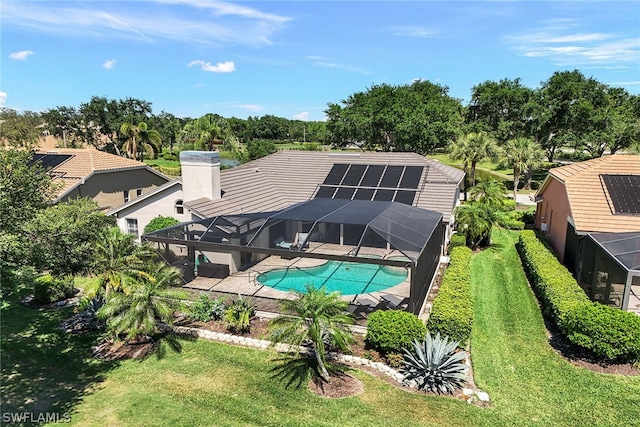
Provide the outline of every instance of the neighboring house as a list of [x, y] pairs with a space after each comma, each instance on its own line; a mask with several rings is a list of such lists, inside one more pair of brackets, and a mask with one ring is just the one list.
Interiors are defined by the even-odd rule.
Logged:
[[640, 155], [613, 155], [551, 169], [543, 184], [536, 194], [537, 208], [535, 222], [536, 227], [543, 232], [559, 258], [575, 275], [581, 286], [592, 299], [627, 310], [640, 312]]
[[110, 210], [143, 195], [168, 182], [170, 179], [141, 162], [93, 149], [53, 149], [55, 150], [39, 151], [34, 154], [34, 161], [40, 162], [45, 169], [51, 174], [54, 183], [60, 186], [57, 196], [55, 201], [63, 201], [79, 197], [88, 197], [95, 201], [102, 210]]

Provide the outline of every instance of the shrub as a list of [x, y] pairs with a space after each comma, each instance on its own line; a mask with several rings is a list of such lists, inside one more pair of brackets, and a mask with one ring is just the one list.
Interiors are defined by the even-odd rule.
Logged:
[[144, 234], [150, 233], [158, 230], [180, 224], [180, 221], [175, 218], [171, 217], [165, 217], [159, 215], [151, 220], [145, 227], [143, 231], [143, 235]]
[[177, 156], [174, 154], [168, 153], [164, 153], [163, 156], [164, 159], [170, 161], [174, 161], [178, 160]]
[[307, 151], [319, 151], [321, 146], [319, 143], [303, 143], [303, 149]]
[[635, 361], [640, 360], [640, 318], [633, 313], [629, 313], [591, 301], [570, 273], [557, 259], [551, 251], [536, 235], [533, 231], [522, 231], [517, 246], [525, 271], [532, 287], [542, 306], [544, 314], [557, 324], [558, 328], [573, 343], [591, 351], [599, 357]]
[[533, 209], [529, 209], [525, 211], [522, 211], [521, 215], [520, 220], [524, 222], [525, 225], [533, 225], [535, 221], [535, 215], [536, 211], [534, 207]]
[[250, 320], [255, 314], [255, 304], [253, 298], [244, 298], [238, 294], [238, 298], [229, 305], [227, 307], [224, 312], [224, 318], [228, 326], [231, 331], [241, 333], [248, 332], [250, 329]]
[[196, 320], [205, 322], [212, 320], [219, 320], [223, 317], [226, 307], [224, 301], [221, 299], [210, 299], [206, 293], [201, 292], [198, 299], [194, 301], [190, 308], [191, 316]]
[[181, 168], [179, 167], [167, 167], [159, 165], [151, 165], [152, 168], [159, 171], [161, 173], [168, 176], [176, 177], [181, 175]]
[[389, 353], [385, 355], [386, 364], [391, 367], [394, 368], [400, 368], [403, 366], [403, 362], [404, 358], [402, 354], [393, 352], [394, 353]]
[[399, 310], [379, 310], [368, 316], [368, 321], [366, 339], [367, 344], [378, 350], [382, 351], [386, 353], [393, 352], [401, 352], [403, 348], [409, 347], [414, 340], [423, 338], [426, 332], [426, 328], [423, 322], [415, 315], [411, 313]]
[[456, 233], [451, 236], [448, 246], [448, 250], [449, 254], [451, 252], [453, 248], [461, 246], [466, 246], [466, 237], [465, 235], [460, 233]]
[[433, 338], [428, 333], [422, 342], [413, 341], [413, 351], [404, 350], [404, 368], [400, 371], [404, 376], [404, 382], [408, 383], [412, 381], [416, 382], [418, 389], [432, 392], [453, 394], [458, 389], [462, 388], [465, 381], [465, 375], [467, 367], [464, 363], [460, 363], [468, 354], [462, 351], [458, 352], [455, 351], [459, 343], [455, 341], [449, 341], [449, 337], [441, 337], [439, 333]]
[[512, 211], [508, 212], [500, 212], [497, 216], [497, 222], [499, 226], [507, 229], [514, 230], [520, 230], [524, 229], [524, 222], [520, 220], [521, 216], [520, 212], [516, 211]]
[[37, 278], [34, 282], [34, 295], [37, 302], [44, 304], [52, 303], [66, 299], [74, 295], [73, 281], [65, 278], [54, 278], [50, 273]]
[[456, 341], [466, 343], [470, 336], [473, 319], [473, 302], [470, 287], [471, 280], [470, 271], [470, 263], [472, 252], [468, 247], [455, 247], [450, 254], [450, 263], [444, 274], [439, 291], [434, 301], [427, 324], [427, 329], [432, 333], [439, 333]]

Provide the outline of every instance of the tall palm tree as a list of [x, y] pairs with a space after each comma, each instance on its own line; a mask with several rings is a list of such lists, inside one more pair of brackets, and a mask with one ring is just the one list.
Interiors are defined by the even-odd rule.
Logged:
[[450, 148], [450, 156], [452, 160], [462, 160], [465, 169], [465, 173], [468, 173], [470, 186], [475, 186], [475, 179], [476, 167], [479, 162], [497, 159], [499, 151], [496, 141], [484, 132], [473, 132], [465, 135], [455, 141]]
[[112, 291], [128, 293], [130, 284], [141, 277], [148, 276], [144, 269], [145, 263], [154, 256], [153, 250], [146, 245], [138, 245], [134, 244], [135, 235], [122, 233], [118, 227], [111, 227], [103, 233], [95, 247], [94, 255], [94, 273], [98, 276], [93, 286], [86, 290], [86, 294], [89, 298], [98, 297], [108, 299]]
[[136, 125], [126, 122], [121, 125], [120, 133], [127, 139], [122, 148], [128, 157], [136, 159], [139, 155], [139, 160], [143, 161], [145, 152], [152, 159], [162, 150], [162, 140], [159, 132], [149, 128], [145, 122], [141, 122]]
[[142, 337], [149, 337], [164, 331], [160, 324], [173, 325], [173, 313], [178, 310], [184, 309], [184, 304], [180, 301], [186, 297], [184, 291], [168, 289], [180, 283], [181, 273], [177, 268], [168, 266], [163, 263], [158, 263], [151, 266], [149, 275], [143, 276], [132, 286], [129, 293], [118, 293], [109, 298], [105, 305], [98, 310], [98, 317], [107, 321], [107, 328], [117, 338], [123, 338], [128, 341], [135, 340]]
[[535, 167], [539, 167], [542, 158], [544, 153], [540, 145], [536, 142], [529, 138], [521, 137], [507, 141], [505, 145], [504, 150], [505, 162], [509, 167], [513, 168], [513, 182], [514, 186], [513, 193], [514, 200], [517, 200], [517, 192], [520, 176]]
[[505, 198], [506, 188], [503, 183], [492, 179], [488, 179], [486, 180], [480, 179], [475, 186], [471, 188], [470, 193], [471, 199], [476, 202], [487, 205], [494, 208], [499, 208], [503, 206], [505, 202]]
[[274, 329], [271, 335], [274, 342], [286, 343], [299, 347], [306, 341], [311, 341], [313, 345], [313, 352], [318, 365], [319, 374], [326, 382], [330, 378], [326, 366], [326, 346], [331, 345], [343, 350], [350, 350], [349, 344], [354, 340], [346, 325], [356, 323], [348, 312], [348, 302], [341, 299], [339, 292], [327, 293], [325, 286], [318, 289], [308, 283], [304, 292], [296, 292], [296, 298], [292, 300], [283, 300], [281, 304], [284, 312], [293, 314], [283, 314], [269, 322]]
[[189, 142], [194, 144], [197, 149], [206, 149], [210, 151], [214, 149], [214, 144], [222, 142], [227, 150], [232, 150], [238, 147], [239, 142], [226, 119], [216, 114], [207, 114], [186, 124], [181, 135], [182, 142]]

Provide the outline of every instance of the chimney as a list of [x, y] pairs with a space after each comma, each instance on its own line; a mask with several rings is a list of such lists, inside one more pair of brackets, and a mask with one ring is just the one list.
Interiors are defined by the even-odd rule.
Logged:
[[184, 202], [197, 199], [204, 197], [216, 200], [221, 198], [220, 175], [220, 159], [219, 152], [215, 151], [181, 151], [180, 156], [183, 196]]

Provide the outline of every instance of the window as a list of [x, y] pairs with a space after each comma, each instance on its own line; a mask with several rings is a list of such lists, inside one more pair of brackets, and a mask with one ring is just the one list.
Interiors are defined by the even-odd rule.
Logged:
[[181, 200], [177, 200], [175, 203], [175, 213], [180, 215], [184, 214], [184, 210], [183, 201]]
[[127, 203], [130, 199], [129, 190], [124, 190], [123, 193], [124, 203]]
[[138, 237], [138, 224], [137, 219], [126, 218], [127, 234], [132, 234]]
[[139, 188], [137, 189], [136, 190], [136, 196], [138, 197], [142, 195], [142, 190], [143, 189]]

